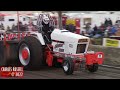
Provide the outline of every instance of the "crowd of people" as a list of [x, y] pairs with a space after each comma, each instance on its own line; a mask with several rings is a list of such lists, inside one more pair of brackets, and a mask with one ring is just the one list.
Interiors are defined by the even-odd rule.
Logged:
[[[36, 25], [33, 24], [32, 22], [28, 24], [23, 24], [22, 22], [19, 22], [19, 24], [17, 23], [17, 25], [13, 24], [12, 27], [9, 26], [7, 26], [7, 28], [5, 29], [4, 25], [3, 25], [3, 23], [0, 24], [0, 30], [7, 30], [7, 31], [17, 31], [19, 29], [20, 31], [36, 31], [37, 29]], [[18, 26], [19, 25], [19, 26]]]
[[[7, 31], [17, 31], [19, 29], [20, 31], [35, 31], [36, 30], [36, 25], [34, 25], [33, 23], [29, 23], [29, 24], [23, 24], [22, 22], [19, 22], [19, 24], [17, 23], [17, 25], [13, 24], [11, 28], [9, 26], [7, 27]], [[18, 26], [19, 25], [19, 26]]]
[[88, 23], [85, 28], [86, 31], [84, 32], [83, 30], [81, 34], [84, 35], [88, 35], [90, 37], [96, 37], [94, 38], [103, 37], [108, 37], [114, 35], [116, 35], [116, 33], [119, 29], [120, 28], [118, 22], [117, 24], [117, 20], [115, 24], [113, 24], [112, 20], [110, 18], [106, 19], [105, 17], [105, 21], [103, 24], [102, 22], [100, 26], [95, 25], [92, 29]]
[[[119, 24], [120, 20], [117, 20], [115, 24], [114, 25], [112, 21], [109, 17], [108, 20], [106, 17], [104, 23], [100, 23], [102, 24], [99, 26], [95, 25], [92, 29], [91, 26], [88, 22], [88, 24], [86, 24], [85, 31], [82, 31], [81, 34], [86, 36], [86, 35], [90, 37], [96, 37], [94, 38], [103, 37], [108, 37], [114, 35], [116, 35], [116, 33], [119, 29], [120, 31], [120, 26], [119, 28], [120, 22]], [[32, 22], [28, 24], [24, 24], [21, 22], [20, 21], [18, 25], [18, 22], [17, 25], [13, 24], [11, 28], [8, 26], [7, 27], [7, 31], [15, 31], [19, 29], [21, 31], [36, 31], [37, 30], [37, 26], [32, 23]], [[64, 29], [70, 30], [68, 31], [75, 33], [76, 29], [77, 28], [73, 25], [72, 24], [68, 25], [66, 25], [65, 24]], [[5, 30], [3, 23], [0, 24], [0, 29], [3, 30]]]

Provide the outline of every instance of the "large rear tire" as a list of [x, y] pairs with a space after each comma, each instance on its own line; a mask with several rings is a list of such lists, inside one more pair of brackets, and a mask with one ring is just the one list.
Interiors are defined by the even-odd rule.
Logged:
[[30, 37], [25, 37], [20, 43], [18, 47], [18, 52], [19, 62], [23, 67], [24, 65], [24, 69], [30, 70], [37, 69], [43, 65], [43, 56], [42, 45], [41, 44], [35, 37], [29, 36]]

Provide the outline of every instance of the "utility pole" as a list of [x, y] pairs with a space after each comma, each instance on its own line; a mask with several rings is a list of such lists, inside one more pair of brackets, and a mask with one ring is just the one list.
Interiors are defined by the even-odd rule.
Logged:
[[62, 11], [58, 11], [58, 25], [60, 30], [62, 30]]

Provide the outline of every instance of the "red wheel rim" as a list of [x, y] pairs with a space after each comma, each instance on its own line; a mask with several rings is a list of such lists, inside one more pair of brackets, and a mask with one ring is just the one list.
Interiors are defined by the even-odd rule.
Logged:
[[27, 49], [23, 49], [22, 52], [22, 56], [24, 60], [27, 60], [29, 55], [29, 53]]

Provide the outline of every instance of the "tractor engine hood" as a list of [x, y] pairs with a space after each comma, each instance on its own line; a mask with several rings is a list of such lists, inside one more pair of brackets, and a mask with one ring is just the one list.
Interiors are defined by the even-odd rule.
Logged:
[[80, 35], [70, 32], [67, 30], [63, 30], [55, 29], [51, 34], [51, 39], [53, 40], [67, 42], [77, 42], [78, 44], [78, 40], [83, 39], [88, 39], [90, 38]]

